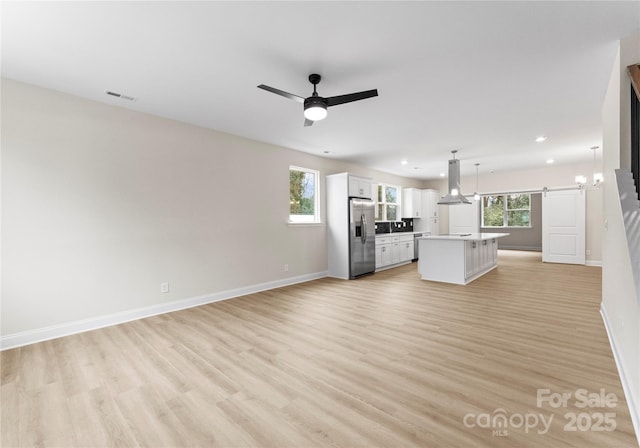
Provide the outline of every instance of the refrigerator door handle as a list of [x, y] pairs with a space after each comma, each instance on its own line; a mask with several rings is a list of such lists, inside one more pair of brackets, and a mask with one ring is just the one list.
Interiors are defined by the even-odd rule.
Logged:
[[361, 233], [361, 240], [364, 245], [366, 243], [367, 235], [366, 228], [367, 230], [367, 225], [366, 218], [364, 214], [362, 214], [361, 217], [360, 222], [361, 220], [361, 228], [363, 229]]

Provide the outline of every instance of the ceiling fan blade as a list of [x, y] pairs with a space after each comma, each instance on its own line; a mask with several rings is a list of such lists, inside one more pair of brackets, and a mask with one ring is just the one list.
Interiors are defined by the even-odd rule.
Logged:
[[314, 122], [315, 121], [310, 120], [305, 118], [304, 125], [304, 127], [312, 126]]
[[378, 96], [377, 88], [372, 90], [364, 91], [355, 93], [337, 96], [326, 98], [328, 106], [333, 106], [337, 105], [351, 102], [365, 99]]
[[259, 88], [279, 95], [292, 100], [296, 101], [300, 103], [304, 103], [304, 98], [284, 91], [274, 88], [263, 84], [256, 86]]

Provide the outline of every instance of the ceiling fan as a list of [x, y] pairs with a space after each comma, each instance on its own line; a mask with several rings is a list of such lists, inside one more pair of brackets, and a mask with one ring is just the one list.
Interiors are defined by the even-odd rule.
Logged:
[[316, 121], [324, 119], [327, 115], [327, 107], [333, 106], [378, 96], [377, 89], [342, 95], [325, 98], [318, 95], [316, 88], [321, 79], [320, 74], [311, 74], [308, 79], [313, 84], [314, 88], [312, 96], [305, 98], [262, 84], [257, 87], [303, 104], [304, 106], [304, 113], [305, 119], [304, 126], [311, 126]]

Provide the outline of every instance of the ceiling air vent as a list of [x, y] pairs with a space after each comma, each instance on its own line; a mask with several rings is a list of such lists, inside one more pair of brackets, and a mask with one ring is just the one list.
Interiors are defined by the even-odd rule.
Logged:
[[104, 92], [108, 95], [119, 98], [125, 100], [130, 101], [134, 101], [137, 99], [136, 98], [122, 94], [117, 92], [109, 91], [108, 90]]

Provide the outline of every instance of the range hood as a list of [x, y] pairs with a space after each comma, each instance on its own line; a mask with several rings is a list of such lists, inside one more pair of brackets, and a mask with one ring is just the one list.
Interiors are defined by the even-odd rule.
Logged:
[[452, 150], [453, 158], [449, 160], [448, 171], [448, 194], [442, 197], [438, 204], [445, 205], [470, 204], [472, 203], [460, 193], [460, 169], [459, 160], [455, 159], [456, 150]]

